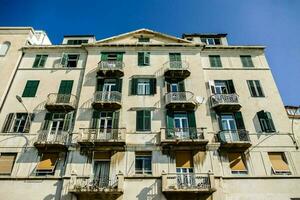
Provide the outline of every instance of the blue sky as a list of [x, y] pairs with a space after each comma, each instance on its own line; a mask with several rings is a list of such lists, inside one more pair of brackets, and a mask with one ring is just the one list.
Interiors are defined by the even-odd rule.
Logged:
[[267, 46], [266, 55], [282, 97], [285, 104], [300, 105], [300, 91], [299, 87], [300, 69], [300, 0], [176, 0], [123, 0], [95, 1], [87, 0], [83, 1], [75, 0], [70, 1], [42, 0], [0, 0], [1, 9], [0, 16], [0, 26], [31, 26], [37, 29], [45, 30], [54, 44], [61, 43], [64, 34], [93, 34], [99, 39], [126, 32], [141, 28], [146, 28], [180, 37], [182, 33], [209, 32], [217, 32], [228, 33], [229, 44], [258, 44]]

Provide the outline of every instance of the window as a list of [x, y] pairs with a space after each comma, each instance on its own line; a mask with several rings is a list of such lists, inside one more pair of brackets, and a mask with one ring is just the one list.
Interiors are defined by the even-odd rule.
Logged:
[[231, 152], [233, 153], [228, 153], [228, 157], [229, 163], [231, 169], [231, 173], [234, 174], [247, 174], [248, 172], [246, 167], [244, 155], [241, 153], [235, 153]]
[[248, 88], [249, 86], [250, 93], [252, 97], [264, 97], [264, 94], [259, 80], [247, 80]]
[[249, 55], [242, 55], [240, 56], [242, 63], [243, 67], [254, 67], [251, 56]]
[[36, 55], [36, 56], [35, 60], [33, 64], [33, 68], [41, 68], [45, 66], [45, 63], [47, 59], [48, 55]]
[[9, 113], [6, 118], [2, 131], [2, 132], [9, 133], [27, 133], [29, 132], [31, 123], [33, 120], [34, 115], [31, 113]]
[[231, 80], [215, 80], [214, 83], [214, 93], [217, 94], [233, 94], [235, 93], [235, 89], [233, 83], [233, 81]]
[[149, 66], [150, 64], [150, 52], [138, 52], [138, 66]]
[[53, 175], [58, 161], [59, 155], [58, 153], [44, 153], [41, 158], [39, 163], [37, 164], [36, 171], [37, 175], [45, 175], [49, 174]]
[[80, 45], [86, 43], [88, 43], [88, 40], [68, 40], [67, 43], [67, 45]]
[[138, 42], [150, 42], [150, 38], [144, 37], [140, 37], [139, 39], [138, 37]]
[[181, 55], [180, 53], [169, 53], [170, 67], [171, 68], [182, 68]]
[[79, 58], [79, 55], [77, 54], [63, 54], [61, 61], [61, 66], [64, 67], [77, 67], [77, 63]]
[[0, 153], [0, 175], [10, 175], [12, 171], [17, 154], [18, 153]]
[[137, 110], [136, 117], [136, 131], [151, 131], [151, 111], [149, 110], [139, 110], [138, 112]]
[[201, 42], [202, 42], [209, 45], [221, 45], [221, 41], [220, 38], [201, 38]]
[[123, 53], [121, 52], [102, 52], [101, 55], [101, 61], [122, 61], [123, 59]]
[[42, 125], [42, 129], [43, 131], [47, 131], [48, 134], [47, 141], [55, 141], [57, 137], [61, 136], [63, 132], [67, 132], [71, 129], [73, 116], [74, 112], [64, 113], [54, 113], [50, 112], [45, 114], [44, 122]]
[[219, 55], [209, 55], [209, 58], [211, 67], [222, 67], [222, 65], [221, 60]]
[[131, 84], [132, 82], [131, 89], [131, 94], [134, 95], [152, 95], [156, 94], [156, 79], [154, 78], [133, 78]]
[[117, 140], [119, 136], [118, 134], [119, 130], [118, 131], [119, 115], [119, 111], [112, 112], [106, 111], [95, 111], [93, 112], [91, 128], [94, 129], [95, 129], [97, 139], [107, 140], [110, 139], [115, 139]]
[[4, 42], [4, 43], [0, 45], [0, 56], [5, 56], [7, 53], [10, 47], [11, 43], [9, 42]]
[[138, 174], [151, 175], [152, 173], [152, 159], [151, 152], [136, 152], [135, 161], [135, 173]]
[[22, 97], [35, 97], [39, 83], [41, 81], [37, 80], [30, 80], [28, 81], [27, 81], [26, 85], [23, 91]]
[[269, 152], [268, 154], [272, 167], [272, 173], [278, 175], [287, 174], [291, 174], [290, 170], [289, 169], [288, 163], [284, 153], [282, 152]]
[[270, 112], [266, 112], [262, 110], [259, 112], [257, 112], [258, 119], [260, 124], [261, 128], [262, 131], [268, 133], [272, 132], [276, 132], [276, 130], [272, 119], [271, 114]]

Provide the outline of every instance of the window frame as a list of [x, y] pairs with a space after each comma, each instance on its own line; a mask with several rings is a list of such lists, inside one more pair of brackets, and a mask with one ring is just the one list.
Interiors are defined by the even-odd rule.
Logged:
[[[136, 113], [136, 131], [139, 132], [151, 132], [152, 115], [152, 114], [151, 110], [137, 110]], [[142, 124], [139, 124], [139, 117], [141, 117]], [[147, 128], [147, 125], [149, 125], [149, 128]], [[150, 121], [147, 121], [148, 120]]]
[[[152, 175], [152, 155], [146, 154], [145, 155], [139, 154], [136, 153], [135, 156], [135, 174], [140, 175]], [[141, 160], [142, 164], [142, 165], [141, 169], [137, 169], [137, 160]], [[150, 166], [147, 167], [151, 170], [146, 170], [146, 166], [147, 162], [145, 161], [148, 161], [150, 165]]]
[[208, 58], [209, 56], [210, 67], [213, 68], [222, 68], [223, 66], [222, 62], [221, 57], [220, 55], [209, 55]]
[[[240, 59], [243, 67], [248, 68], [253, 68], [254, 66], [253, 60], [251, 55], [240, 55]], [[244, 58], [244, 62], [243, 60]]]
[[139, 43], [149, 43], [150, 42], [150, 38], [148, 37], [139, 37], [138, 40]]
[[[260, 82], [260, 80], [247, 80], [247, 83], [248, 87], [251, 97], [260, 98], [264, 98], [265, 96], [265, 95], [264, 91]], [[253, 93], [251, 83], [252, 83], [254, 90], [255, 94]], [[260, 88], [261, 92], [261, 94], [259, 94], [258, 86]]]
[[[138, 66], [141, 67], [146, 66], [150, 66], [150, 52], [149, 52], [143, 51], [145, 52], [138, 52]], [[142, 56], [142, 58], [143, 62], [141, 64], [140, 60]]]
[[150, 84], [150, 79], [144, 79], [140, 78], [142, 79], [137, 79], [137, 95], [149, 95], [151, 94], [150, 87], [151, 87]]
[[[47, 54], [37, 54], [33, 63], [32, 69], [33, 68], [43, 68], [45, 66], [48, 56]], [[44, 62], [43, 60], [44, 57]]]
[[[4, 49], [2, 54], [1, 55], [0, 53], [0, 57], [5, 57], [7, 54], [10, 48], [11, 44], [9, 41], [7, 41], [3, 42], [0, 46], [0, 50], [3, 48]], [[1, 50], [0, 52], [1, 53]]]

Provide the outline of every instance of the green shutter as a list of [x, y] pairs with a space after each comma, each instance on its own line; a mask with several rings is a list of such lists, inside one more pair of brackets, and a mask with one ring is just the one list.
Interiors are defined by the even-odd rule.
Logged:
[[131, 81], [131, 93], [132, 95], [136, 95], [137, 93], [137, 85], [138, 79], [133, 78]]
[[190, 136], [192, 139], [197, 138], [197, 129], [196, 124], [195, 115], [194, 111], [190, 111], [188, 112], [187, 113], [188, 117], [189, 131]]
[[101, 61], [107, 61], [108, 59], [108, 53], [103, 53], [105, 52], [101, 53]]
[[94, 110], [92, 116], [92, 118], [97, 119], [99, 119], [101, 114], [101, 112], [99, 111]]
[[105, 79], [97, 79], [97, 82], [96, 91], [102, 91], [103, 90], [104, 80]]
[[112, 124], [113, 129], [118, 129], [119, 125], [119, 116], [120, 112], [118, 111], [117, 111], [113, 113], [113, 126]]
[[256, 80], [254, 81], [255, 83], [258, 94], [259, 97], [264, 97], [264, 96], [260, 83], [260, 81]]
[[222, 65], [221, 60], [219, 55], [210, 55], [209, 58], [211, 67], [222, 67]]
[[144, 52], [138, 52], [138, 66], [144, 66]]
[[45, 63], [47, 59], [48, 55], [42, 55], [41, 58], [41, 60], [39, 64], [39, 67], [44, 67], [45, 65]]
[[37, 80], [29, 80], [31, 81], [27, 81], [26, 85], [23, 92], [22, 97], [35, 97], [39, 83], [39, 81]]
[[169, 55], [170, 63], [170, 67], [173, 68], [180, 68], [182, 67], [181, 62], [181, 54], [179, 53], [170, 53]]
[[254, 81], [250, 80], [246, 81], [248, 82], [248, 85], [250, 93], [252, 97], [257, 97], [258, 95], [256, 92], [254, 84]]
[[58, 93], [61, 94], [71, 94], [73, 85], [73, 80], [62, 80], [60, 84], [59, 90]]
[[179, 92], [185, 92], [185, 88], [184, 81], [185, 80], [181, 81], [178, 83], [178, 88]]
[[70, 131], [72, 123], [72, 122], [74, 111], [67, 113], [65, 116], [63, 127], [63, 131]]
[[144, 61], [144, 65], [148, 65], [146, 66], [150, 65], [150, 52], [147, 52], [143, 55], [145, 56]]
[[117, 53], [117, 61], [123, 61], [123, 53]]
[[258, 118], [261, 128], [261, 129], [263, 132], [267, 132], [267, 127], [265, 127], [264, 122], [263, 124], [262, 120], [266, 120], [266, 118], [265, 114], [263, 110], [262, 110], [258, 112], [257, 113]]
[[150, 93], [151, 95], [156, 94], [156, 80], [157, 79], [153, 78], [151, 79], [150, 80]]
[[41, 55], [36, 55], [35, 60], [33, 64], [33, 68], [38, 68], [39, 66], [40, 61], [41, 57]]
[[51, 112], [47, 113], [46, 112], [44, 120], [52, 120], [53, 114], [54, 113], [49, 113]]
[[143, 119], [144, 111], [140, 110], [141, 111], [137, 111], [136, 114], [136, 130], [139, 131], [143, 131], [144, 128], [143, 123]]
[[276, 130], [272, 119], [271, 114], [270, 112], [265, 112], [265, 115], [267, 119], [268, 125], [269, 127], [268, 128], [269, 132], [276, 132]]
[[149, 110], [145, 110], [144, 113], [144, 130], [146, 131], [150, 131], [151, 129], [151, 111]]
[[5, 121], [4, 125], [2, 129], [2, 132], [7, 133], [5, 132], [9, 132], [14, 118], [15, 113], [9, 113], [6, 118]]
[[170, 110], [167, 110], [166, 115], [166, 130], [167, 136], [173, 138], [175, 136], [174, 133], [174, 112]]
[[236, 123], [238, 131], [239, 130], [245, 130], [245, 127], [243, 119], [242, 114], [241, 112], [236, 112], [235, 114], [234, 112], [234, 116]]
[[234, 94], [235, 93], [235, 89], [233, 83], [233, 81], [232, 80], [228, 80], [227, 79], [226, 84], [228, 91], [229, 94]]
[[61, 65], [65, 67], [66, 67], [68, 59], [68, 55], [64, 53], [63, 54], [61, 60]]
[[251, 56], [245, 55], [241, 55], [243, 56], [240, 56], [242, 63], [243, 67], [254, 67]]

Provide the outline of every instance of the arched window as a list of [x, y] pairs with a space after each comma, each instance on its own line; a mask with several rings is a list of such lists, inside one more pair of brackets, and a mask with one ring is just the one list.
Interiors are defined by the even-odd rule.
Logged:
[[4, 43], [0, 45], [0, 56], [5, 56], [8, 51], [11, 44], [11, 43], [7, 41], [5, 42]]

